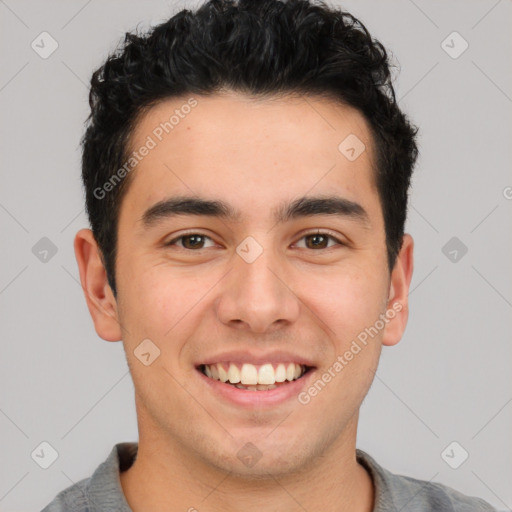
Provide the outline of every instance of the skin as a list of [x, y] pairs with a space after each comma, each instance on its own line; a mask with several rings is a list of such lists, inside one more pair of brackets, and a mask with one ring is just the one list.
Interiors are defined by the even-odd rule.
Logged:
[[[229, 91], [207, 97], [195, 96], [199, 104], [138, 164], [120, 210], [117, 268], [117, 301], [109, 287], [97, 246], [90, 230], [83, 229], [76, 234], [75, 250], [86, 300], [98, 335], [108, 341], [123, 341], [134, 385], [139, 432], [139, 452], [133, 467], [121, 474], [122, 489], [133, 511], [188, 511], [192, 506], [202, 512], [268, 509], [278, 512], [311, 510], [368, 512], [373, 509], [374, 489], [367, 471], [356, 462], [355, 449], [359, 408], [374, 378], [382, 346], [392, 346], [401, 339], [408, 319], [408, 294], [413, 268], [413, 240], [407, 233], [391, 274], [387, 266], [384, 221], [374, 178], [372, 139], [365, 118], [357, 111], [324, 98], [288, 96], [255, 100]], [[358, 334], [396, 304], [402, 309], [306, 406], [294, 398], [276, 407], [246, 409], [219, 399], [207, 389], [193, 365], [199, 360], [235, 348], [262, 353], [285, 349], [313, 360], [319, 377], [346, 351]], [[177, 194], [195, 195], [207, 199], [222, 199], [241, 212], [238, 221], [190, 215], [164, 219], [147, 230], [140, 221], [143, 212], [158, 201]], [[367, 225], [345, 216], [317, 215], [276, 224], [271, 210], [284, 202], [312, 194], [338, 195], [361, 204], [369, 216]], [[132, 148], [139, 148], [154, 129], [189, 98], [165, 100], [144, 114], [133, 135]], [[366, 150], [352, 163], [338, 149], [339, 143], [352, 133], [365, 143]], [[161, 349], [160, 357], [147, 367], [136, 358], [133, 351], [147, 337]], [[250, 235], [263, 247], [263, 253], [250, 265], [235, 252], [238, 245]], [[241, 463], [236, 453], [249, 441], [263, 454], [252, 468]], [[180, 239], [173, 247], [164, 244], [190, 230], [207, 236], [195, 250], [189, 239]], [[338, 240], [321, 240], [320, 249], [310, 242], [315, 230], [328, 231]]]

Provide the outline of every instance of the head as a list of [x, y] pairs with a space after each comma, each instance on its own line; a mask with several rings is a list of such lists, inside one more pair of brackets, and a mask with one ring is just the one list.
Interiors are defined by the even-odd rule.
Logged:
[[[123, 340], [135, 385], [139, 424], [156, 439], [172, 441], [200, 459], [244, 474], [272, 468], [277, 472], [297, 469], [336, 442], [343, 443], [343, 432], [355, 433], [357, 411], [371, 383], [382, 345], [393, 345], [400, 340], [407, 321], [407, 294], [412, 272], [412, 239], [404, 233], [409, 185], [416, 156], [415, 131], [395, 101], [386, 51], [351, 14], [303, 0], [228, 1], [211, 0], [194, 12], [185, 10], [143, 35], [127, 34], [123, 45], [92, 75], [90, 98], [91, 113], [83, 140], [82, 172], [92, 232], [80, 232], [75, 243], [81, 278], [98, 334], [106, 340]], [[202, 373], [207, 363], [231, 358], [243, 362], [245, 356], [257, 364], [295, 358], [310, 370], [293, 385], [309, 379], [307, 388], [296, 387], [296, 400], [286, 400], [278, 410], [267, 403], [236, 404], [216, 395]], [[236, 451], [250, 440], [264, 455], [255, 467], [241, 466]], [[154, 361], [145, 366], [136, 355], [142, 340], [144, 349]], [[288, 411], [293, 414], [269, 437], [268, 433]], [[319, 378], [326, 386], [320, 390], [307, 392]], [[351, 359], [337, 359], [352, 350]]]

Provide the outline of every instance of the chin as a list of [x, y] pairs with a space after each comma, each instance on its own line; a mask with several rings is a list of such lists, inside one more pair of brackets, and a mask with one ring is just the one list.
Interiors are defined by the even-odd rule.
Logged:
[[[301, 441], [291, 442], [291, 437], [285, 433], [278, 438], [272, 440], [267, 434], [271, 431], [266, 429], [265, 433], [256, 438], [256, 436], [234, 436], [237, 441], [215, 444], [213, 449], [203, 453], [201, 457], [204, 463], [243, 479], [264, 480], [293, 473], [299, 472], [306, 466], [310, 465], [313, 455], [308, 456], [306, 450], [313, 448], [304, 445], [304, 436], [300, 436]], [[288, 444], [286, 442], [283, 438], [288, 438]]]

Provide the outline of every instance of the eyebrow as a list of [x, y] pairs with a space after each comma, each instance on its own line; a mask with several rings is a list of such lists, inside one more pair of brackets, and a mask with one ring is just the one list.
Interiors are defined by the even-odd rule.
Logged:
[[[240, 212], [224, 201], [218, 200], [212, 200], [190, 196], [177, 196], [164, 199], [147, 209], [139, 220], [145, 228], [149, 229], [163, 220], [178, 216], [184, 216], [188, 215], [213, 217], [233, 222], [239, 222], [242, 216]], [[289, 203], [285, 203], [272, 211], [276, 223], [284, 223], [294, 219], [322, 215], [330, 215], [348, 218], [357, 222], [366, 227], [370, 225], [369, 216], [365, 209], [358, 203], [339, 196], [304, 196]]]

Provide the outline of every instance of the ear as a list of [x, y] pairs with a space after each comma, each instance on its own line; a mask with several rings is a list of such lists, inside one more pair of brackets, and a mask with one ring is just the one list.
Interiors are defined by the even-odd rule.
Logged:
[[390, 320], [386, 325], [382, 341], [382, 345], [391, 346], [397, 344], [401, 339], [406, 327], [409, 312], [408, 303], [408, 299], [409, 289], [413, 271], [413, 250], [414, 242], [412, 238], [409, 234], [404, 234], [402, 246], [400, 250], [390, 277], [390, 286], [387, 307], [387, 316]]
[[118, 320], [117, 302], [109, 285], [101, 256], [101, 252], [90, 229], [82, 229], [75, 235], [74, 246], [75, 254], [79, 269], [81, 283], [89, 311], [93, 320], [97, 334], [106, 341], [119, 341], [122, 337], [120, 324]]

